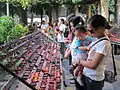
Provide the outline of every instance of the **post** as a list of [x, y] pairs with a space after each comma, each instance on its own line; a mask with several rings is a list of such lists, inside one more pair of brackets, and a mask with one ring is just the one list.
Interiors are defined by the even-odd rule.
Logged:
[[6, 7], [7, 5], [7, 16], [9, 16], [9, 1], [7, 0]]

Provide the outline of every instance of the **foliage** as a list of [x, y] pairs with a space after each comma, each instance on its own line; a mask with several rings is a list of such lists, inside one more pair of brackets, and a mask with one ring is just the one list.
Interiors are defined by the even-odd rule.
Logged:
[[14, 5], [21, 6], [25, 9], [26, 8], [31, 7], [29, 6], [34, 5], [38, 3], [38, 2], [43, 3], [48, 3], [46, 1], [48, 0], [0, 0], [0, 2], [8, 2]]
[[65, 3], [69, 3], [72, 4], [70, 3], [76, 4], [80, 2], [85, 1], [83, 0], [0, 0], [0, 2], [5, 2], [9, 1], [7, 2], [11, 3], [15, 5], [19, 5], [23, 7], [24, 8], [28, 8], [32, 6], [32, 5], [36, 5], [37, 3], [42, 4], [47, 4], [45, 3], [52, 5], [56, 5], [57, 4], [61, 5]]
[[12, 17], [7, 16], [4, 16], [0, 17], [0, 24], [2, 25], [8, 30], [14, 27], [14, 19], [13, 21]]
[[12, 39], [19, 38], [25, 35], [30, 31], [26, 30], [28, 29], [23, 26], [24, 25], [19, 24], [15, 26], [11, 31], [11, 34], [12, 38], [11, 36]]
[[4, 42], [2, 41], [7, 42], [9, 40], [10, 34], [11, 29], [14, 27], [14, 21], [11, 17], [7, 16], [3, 16], [1, 17], [0, 18], [0, 38], [1, 36], [0, 42]]
[[97, 5], [93, 4], [90, 6], [91, 12], [93, 12], [94, 14], [98, 13], [96, 11], [96, 6]]
[[12, 18], [8, 16], [4, 16], [0, 17], [0, 43], [4, 43], [10, 41], [12, 39], [19, 38], [23, 36], [28, 33], [28, 30], [26, 28], [19, 24], [17, 25], [14, 24], [14, 22], [13, 18]]
[[0, 24], [0, 42], [4, 42], [4, 38], [5, 38], [4, 34], [5, 28], [4, 26]]
[[78, 3], [84, 1], [82, 0], [72, 0], [73, 3]]

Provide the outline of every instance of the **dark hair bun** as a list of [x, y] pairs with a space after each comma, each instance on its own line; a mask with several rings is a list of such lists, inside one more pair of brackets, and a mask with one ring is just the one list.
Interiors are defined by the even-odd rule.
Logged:
[[74, 16], [76, 17], [73, 17], [72, 21], [75, 27], [77, 27], [75, 26], [81, 23], [81, 25], [84, 25], [84, 21], [82, 17], [78, 16]]
[[93, 16], [89, 19], [88, 24], [91, 24], [93, 28], [97, 28], [102, 27], [106, 28], [107, 26], [107, 21], [103, 16], [99, 15], [95, 15]]
[[107, 21], [106, 29], [111, 29], [112, 27], [112, 25], [111, 27]]

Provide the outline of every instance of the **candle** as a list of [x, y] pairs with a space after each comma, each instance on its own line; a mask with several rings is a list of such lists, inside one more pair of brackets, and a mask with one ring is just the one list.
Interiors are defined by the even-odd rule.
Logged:
[[44, 71], [47, 72], [49, 71], [48, 67], [45, 67]]
[[59, 82], [62, 80], [60, 78], [56, 78], [56, 81]]
[[38, 73], [34, 73], [33, 80], [34, 81], [38, 81], [39, 77], [39, 74]]

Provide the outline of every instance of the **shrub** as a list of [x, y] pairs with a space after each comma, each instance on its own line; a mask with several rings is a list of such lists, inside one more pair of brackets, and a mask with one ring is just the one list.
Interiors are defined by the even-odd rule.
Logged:
[[10, 30], [15, 26], [13, 18], [8, 16], [4, 16], [0, 17], [0, 24], [4, 26], [8, 32]]
[[11, 34], [12, 38], [11, 36], [12, 39], [19, 38], [25, 35], [29, 32], [27, 28], [26, 30], [25, 26], [24, 28], [23, 25], [19, 24], [15, 26], [12, 30]]
[[12, 18], [8, 16], [3, 16], [1, 17], [0, 18], [0, 43], [4, 43], [8, 42], [12, 39], [20, 38], [21, 37], [25, 35], [29, 32], [28, 29], [26, 29], [23, 25], [19, 24], [15, 25], [14, 22], [13, 18]]

